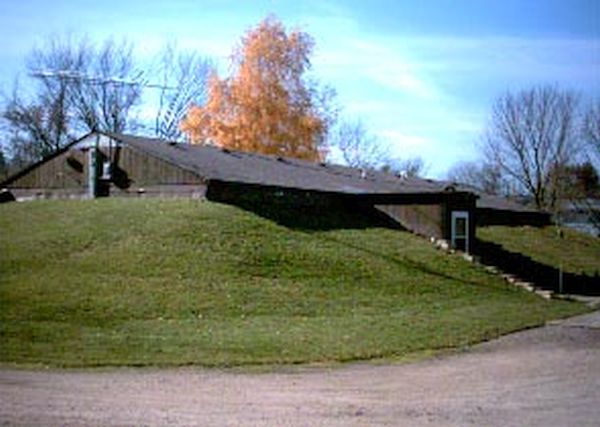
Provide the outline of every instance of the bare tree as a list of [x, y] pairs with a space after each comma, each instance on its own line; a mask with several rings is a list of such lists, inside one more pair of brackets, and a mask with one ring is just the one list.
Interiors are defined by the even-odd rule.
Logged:
[[212, 62], [194, 52], [178, 52], [175, 42], [165, 45], [158, 59], [157, 73], [160, 77], [158, 106], [154, 123], [154, 133], [157, 137], [174, 141], [182, 139], [183, 135], [180, 125], [188, 110], [191, 105], [201, 105], [205, 102], [208, 78], [213, 69]]
[[[20, 166], [29, 163], [47, 155], [63, 146], [73, 137], [73, 133], [69, 126], [71, 121], [70, 106], [70, 83], [63, 75], [56, 78], [36, 80], [24, 90], [17, 80], [10, 97], [4, 96], [2, 109], [0, 115], [14, 166]], [[50, 65], [59, 69], [78, 69], [81, 65], [81, 58], [77, 58], [69, 52], [59, 47], [57, 39], [50, 39], [45, 50], [34, 49], [29, 56], [27, 67], [29, 72], [39, 66], [46, 68], [45, 72], [49, 74]]]
[[[582, 126], [582, 139], [586, 147], [588, 158], [590, 162], [587, 168], [591, 168], [595, 172], [593, 164], [600, 165], [600, 101], [597, 100], [591, 104], [584, 115]], [[596, 201], [600, 196], [599, 192], [590, 194], [586, 192], [583, 197], [578, 197], [572, 198], [572, 203], [579, 211], [583, 212], [587, 215], [588, 221], [595, 230], [597, 235], [600, 236], [600, 210]], [[595, 177], [597, 182], [598, 178], [597, 173]]]
[[371, 168], [375, 169], [384, 166], [386, 162], [390, 160], [390, 151], [389, 146], [385, 145], [375, 137], [368, 132], [362, 121], [358, 120], [342, 120], [332, 132], [329, 137], [329, 146], [334, 147], [340, 152], [343, 160], [349, 167]]
[[83, 133], [95, 130], [122, 132], [132, 127], [131, 111], [140, 99], [143, 82], [141, 72], [136, 69], [130, 44], [109, 39], [100, 45], [93, 44], [84, 37], [79, 39], [54, 37], [49, 39], [44, 46], [33, 49], [27, 58], [26, 69], [33, 82], [24, 89], [16, 83], [11, 97], [5, 97], [0, 112], [4, 132], [13, 162], [21, 165], [38, 159], [55, 151]]
[[131, 110], [140, 100], [143, 73], [136, 68], [132, 45], [125, 41], [118, 42], [109, 38], [101, 44], [94, 44], [85, 37], [78, 39], [53, 37], [44, 46], [33, 49], [27, 59], [27, 72], [40, 83], [36, 95], [38, 99], [46, 94], [53, 97], [64, 92], [73, 131], [83, 131], [100, 130], [116, 132], [122, 132], [131, 126]]
[[[12, 166], [21, 167], [55, 151], [82, 134], [95, 130], [100, 130], [118, 133], [141, 129], [142, 123], [135, 118], [135, 109], [142, 100], [143, 93], [150, 89], [158, 91], [158, 97], [153, 93], [143, 101], [158, 100], [156, 112], [151, 124], [144, 126], [151, 133], [162, 138], [174, 140], [181, 139], [180, 123], [191, 104], [202, 104], [205, 100], [207, 79], [212, 68], [210, 62], [194, 52], [188, 53], [178, 52], [174, 44], [167, 45], [157, 60], [158, 65], [140, 70], [135, 61], [133, 45], [124, 40], [108, 39], [101, 43], [93, 43], [87, 37], [53, 37], [40, 47], [34, 48], [27, 57], [26, 70], [28, 77], [33, 79], [26, 86], [15, 84], [12, 96], [4, 96], [0, 108], [0, 124]], [[149, 79], [158, 79], [150, 84]]]
[[133, 53], [133, 47], [129, 42], [109, 39], [99, 45], [91, 43], [85, 38], [77, 40], [53, 38], [45, 46], [33, 50], [29, 57], [27, 65], [29, 73], [40, 81], [45, 92], [56, 93], [59, 86], [66, 89], [71, 114], [75, 125], [82, 131], [101, 130], [115, 132], [122, 132], [132, 126], [130, 114], [132, 109], [140, 100], [144, 74], [136, 68]]
[[501, 173], [532, 197], [537, 207], [543, 209], [553, 209], [559, 197], [557, 190], [561, 176], [557, 172], [572, 159], [577, 151], [577, 138], [575, 122], [575, 112], [578, 102], [577, 96], [571, 92], [560, 90], [553, 86], [543, 86], [521, 91], [516, 93], [507, 93], [497, 99], [492, 111], [491, 121], [487, 132], [484, 152], [487, 161], [498, 168]]
[[425, 162], [419, 157], [413, 157], [415, 158], [399, 159], [389, 159], [383, 162], [385, 163], [379, 169], [385, 172], [391, 173], [408, 177], [415, 177], [422, 176], [426, 170]]
[[56, 92], [43, 90], [38, 95], [38, 99], [34, 101], [26, 101], [19, 93], [17, 83], [11, 97], [6, 99], [4, 107], [0, 113], [0, 117], [4, 123], [5, 133], [12, 157], [16, 166], [22, 166], [45, 156], [57, 150], [69, 141], [72, 136], [68, 129], [68, 104], [66, 87], [62, 85], [56, 85]]
[[600, 101], [597, 101], [591, 105], [587, 111], [584, 117], [582, 129], [582, 137], [588, 148], [590, 155], [596, 162], [600, 163]]
[[509, 195], [509, 185], [502, 177], [502, 175], [498, 167], [481, 161], [470, 161], [468, 162], [461, 162], [457, 163], [451, 167], [447, 174], [447, 179], [454, 182], [471, 186], [478, 189], [484, 193], [502, 195]]
[[362, 121], [358, 119], [350, 120], [345, 119], [340, 121], [330, 134], [328, 145], [339, 152], [344, 163], [351, 167], [378, 170], [399, 175], [414, 177], [419, 176], [425, 172], [425, 164], [420, 157], [401, 159], [397, 158], [392, 155], [390, 146], [369, 133]]
[[6, 179], [8, 175], [9, 172], [8, 167], [8, 163], [5, 155], [2, 146], [0, 146], [0, 181], [2, 181]]

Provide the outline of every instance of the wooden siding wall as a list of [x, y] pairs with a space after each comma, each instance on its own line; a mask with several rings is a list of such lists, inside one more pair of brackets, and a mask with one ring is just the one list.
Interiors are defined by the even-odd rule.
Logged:
[[125, 172], [132, 186], [143, 186], [159, 184], [165, 185], [176, 184], [200, 184], [204, 181], [195, 174], [191, 172], [154, 157], [128, 147], [113, 149], [111, 154], [108, 149], [103, 149], [103, 155], [107, 157], [110, 155], [111, 160], [117, 169], [112, 171], [117, 175], [120, 169]]
[[87, 153], [77, 150], [70, 150], [36, 167], [23, 176], [17, 179], [8, 185], [8, 188], [35, 188], [58, 189], [81, 189], [87, 187]]
[[389, 216], [407, 229], [422, 236], [450, 241], [451, 237], [451, 217], [453, 211], [467, 211], [469, 215], [469, 231], [470, 243], [475, 242], [476, 232], [476, 200], [475, 196], [469, 193], [451, 193], [416, 197], [411, 197], [410, 200], [403, 199], [384, 201], [379, 199], [375, 204], [375, 208]]
[[442, 205], [438, 204], [420, 205], [416, 204], [402, 205], [375, 205], [375, 208], [388, 215], [407, 229], [417, 234], [438, 239], [446, 238], [444, 234], [443, 222], [443, 212]]
[[[98, 157], [100, 164], [98, 168], [100, 176], [102, 172], [102, 161], [112, 159], [112, 182], [100, 181], [100, 186], [105, 195], [126, 196], [180, 196], [203, 197], [206, 189], [204, 180], [193, 173], [129, 147], [111, 148], [102, 148]], [[7, 186], [17, 197], [28, 198], [58, 198], [81, 197], [87, 196], [89, 167], [88, 162], [88, 151], [84, 149], [72, 149], [40, 165], [12, 182]]]

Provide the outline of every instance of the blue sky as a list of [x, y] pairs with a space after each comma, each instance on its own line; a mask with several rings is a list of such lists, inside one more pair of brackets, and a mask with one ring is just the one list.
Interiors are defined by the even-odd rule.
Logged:
[[179, 47], [196, 50], [214, 59], [226, 70], [227, 56], [244, 31], [272, 12], [289, 27], [298, 27], [312, 35], [316, 42], [312, 73], [323, 82], [334, 87], [345, 115], [362, 119], [372, 133], [393, 147], [394, 156], [403, 157], [421, 156], [429, 167], [429, 175], [440, 178], [455, 161], [476, 159], [476, 149], [494, 99], [505, 90], [516, 90], [535, 84], [554, 84], [581, 92], [584, 101], [600, 97], [600, 0], [428, 0], [412, 1], [372, 0], [368, 1], [318, 0], [250, 0], [94, 1], [0, 0], [0, 87], [6, 94], [20, 71], [29, 50], [54, 34], [86, 34], [95, 39], [103, 39], [109, 36], [125, 37], [136, 44], [141, 55], [149, 57], [163, 46], [166, 40], [177, 40]]

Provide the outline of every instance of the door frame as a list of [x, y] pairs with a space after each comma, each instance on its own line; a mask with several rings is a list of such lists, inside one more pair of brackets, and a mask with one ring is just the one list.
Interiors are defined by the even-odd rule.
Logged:
[[[456, 249], [456, 239], [465, 239], [465, 252], [469, 254], [470, 242], [470, 235], [469, 212], [467, 211], [451, 211], [451, 247]], [[465, 219], [465, 236], [456, 236], [456, 219]]]

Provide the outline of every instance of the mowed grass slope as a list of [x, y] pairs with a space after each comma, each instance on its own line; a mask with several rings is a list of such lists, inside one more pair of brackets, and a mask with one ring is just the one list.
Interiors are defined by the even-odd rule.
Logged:
[[237, 208], [214, 203], [185, 200], [130, 200], [108, 199], [92, 201], [44, 201], [0, 206], [0, 358], [1, 362], [73, 367], [112, 365], [171, 365], [194, 364], [209, 366], [337, 361], [401, 356], [461, 346], [586, 310], [579, 304], [547, 300], [506, 286], [504, 282], [458, 257], [436, 251], [423, 239], [401, 231], [377, 227], [321, 230], [291, 229]]
[[478, 238], [499, 244], [509, 251], [527, 255], [539, 263], [558, 268], [560, 265], [567, 272], [592, 276], [600, 273], [600, 238], [575, 231], [563, 227], [560, 231], [554, 226], [540, 227], [532, 227], [526, 226], [520, 227], [492, 226], [478, 229], [477, 234]]

